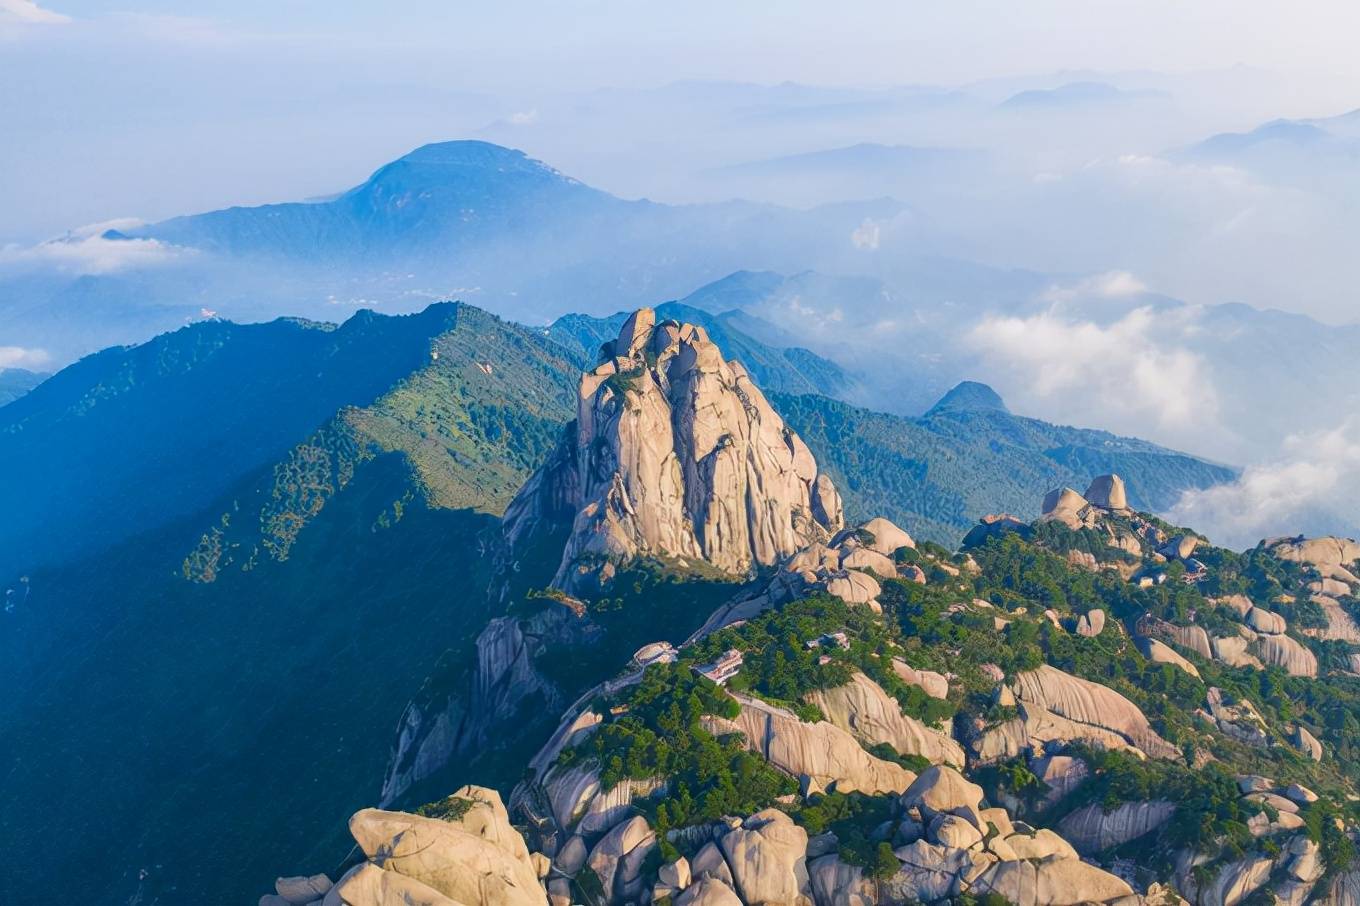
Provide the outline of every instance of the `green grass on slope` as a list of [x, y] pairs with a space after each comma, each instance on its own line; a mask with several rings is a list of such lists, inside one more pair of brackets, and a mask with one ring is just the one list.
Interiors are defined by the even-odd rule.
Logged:
[[287, 454], [268, 475], [236, 499], [184, 561], [184, 576], [197, 581], [212, 581], [230, 566], [252, 570], [263, 558], [286, 559], [299, 533], [351, 479], [357, 466], [385, 452], [400, 452], [413, 467], [415, 479], [410, 495], [393, 503], [392, 519], [416, 498], [432, 508], [467, 508], [498, 515], [555, 442], [562, 424], [574, 414], [576, 370], [556, 346], [474, 308], [459, 305], [449, 330], [434, 340], [432, 358], [367, 407], [348, 407]]

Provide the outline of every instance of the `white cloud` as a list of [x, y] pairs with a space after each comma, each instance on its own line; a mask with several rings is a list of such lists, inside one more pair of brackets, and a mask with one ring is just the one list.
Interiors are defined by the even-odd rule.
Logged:
[[[1047, 409], [1063, 412], [1062, 421], [1070, 422], [1080, 415], [1086, 422], [1126, 433], [1150, 433], [1186, 437], [1217, 420], [1217, 396], [1201, 356], [1175, 342], [1178, 333], [1190, 327], [1193, 310], [1159, 313], [1148, 307], [1136, 308], [1109, 325], [1062, 316], [1056, 307], [1030, 317], [988, 316], [968, 332], [966, 342], [984, 355], [983, 368], [1002, 374], [1001, 385]], [[1116, 292], [1129, 292], [1134, 285], [1122, 277], [1107, 282]]]
[[82, 275], [111, 273], [128, 269], [161, 265], [192, 253], [196, 250], [151, 239], [106, 238], [107, 231], [126, 230], [140, 225], [141, 221], [125, 218], [79, 227], [63, 236], [31, 246], [9, 245], [0, 247], [0, 267], [51, 267], [63, 271]]
[[51, 357], [45, 350], [34, 348], [28, 348], [13, 346], [0, 346], [0, 369], [15, 368], [38, 369], [49, 363]]
[[537, 109], [533, 109], [526, 111], [521, 111], [511, 114], [508, 118], [508, 122], [514, 125], [530, 125], [536, 122], [539, 116]]
[[33, 25], [52, 25], [70, 23], [72, 17], [37, 6], [33, 0], [0, 0], [0, 22], [18, 23]]
[[1105, 299], [1116, 299], [1129, 298], [1146, 293], [1149, 289], [1145, 283], [1128, 271], [1115, 270], [1092, 276], [1072, 284], [1056, 284], [1045, 291], [1044, 298], [1055, 303], [1068, 302], [1094, 296]]
[[852, 231], [851, 239], [856, 248], [874, 251], [879, 249], [881, 238], [881, 229], [880, 224], [870, 219], [865, 219], [858, 228]]
[[1203, 532], [1218, 543], [1240, 549], [1252, 546], [1262, 538], [1288, 534], [1351, 534], [1360, 529], [1360, 418], [1353, 417], [1334, 429], [1286, 438], [1281, 455], [1271, 461], [1247, 467], [1238, 482], [1185, 492], [1166, 518]]

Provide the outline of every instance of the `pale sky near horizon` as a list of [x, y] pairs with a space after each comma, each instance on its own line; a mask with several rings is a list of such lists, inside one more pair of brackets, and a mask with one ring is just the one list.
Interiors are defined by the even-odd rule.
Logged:
[[[342, 188], [364, 173], [357, 161], [377, 163], [409, 148], [434, 110], [456, 106], [463, 93], [489, 94], [530, 108], [540, 92], [659, 85], [682, 79], [721, 79], [842, 85], [965, 85], [985, 79], [1069, 70], [1191, 72], [1242, 65], [1286, 74], [1297, 87], [1275, 116], [1322, 116], [1360, 106], [1360, 58], [1351, 47], [1360, 27], [1360, 4], [1345, 2], [1272, 3], [1259, 0], [1033, 0], [1029, 2], [861, 2], [847, 6], [800, 0], [770, 3], [693, 2], [682, 4], [620, 0], [492, 4], [420, 0], [394, 5], [324, 2], [173, 2], [169, 0], [0, 0], [0, 117], [11, 139], [0, 143], [0, 242], [31, 242], [92, 221], [127, 216], [158, 218], [224, 204], [288, 199]], [[429, 125], [423, 141], [447, 139], [461, 121]]]

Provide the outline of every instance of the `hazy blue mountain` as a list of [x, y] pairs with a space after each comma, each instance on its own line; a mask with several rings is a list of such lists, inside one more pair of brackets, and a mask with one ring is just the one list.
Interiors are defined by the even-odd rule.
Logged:
[[1137, 99], [1166, 97], [1161, 92], [1142, 90], [1125, 90], [1105, 82], [1093, 81], [1075, 81], [1050, 89], [1032, 89], [1019, 92], [1006, 99], [1000, 106], [1006, 109], [1057, 109], [1085, 105], [1117, 103]]
[[1356, 174], [1360, 160], [1360, 109], [1339, 116], [1310, 119], [1276, 119], [1245, 132], [1219, 133], [1193, 145], [1170, 152], [1174, 159], [1199, 163], [1227, 164], [1247, 169], [1269, 181], [1308, 188], [1332, 195], [1341, 192], [1352, 194], [1360, 192], [1360, 177]]
[[46, 373], [39, 373], [21, 368], [0, 369], [0, 407], [26, 394], [48, 377]]
[[716, 168], [703, 174], [716, 188], [736, 196], [800, 205], [826, 203], [838, 200], [890, 196], [910, 203], [956, 189], [982, 178], [990, 165], [990, 157], [982, 151], [952, 148], [862, 143], [855, 145], [745, 162]]
[[63, 361], [115, 342], [137, 342], [208, 312], [237, 321], [265, 320], [285, 313], [325, 319], [362, 307], [397, 312], [417, 310], [435, 299], [460, 297], [522, 321], [544, 321], [570, 310], [598, 314], [682, 294], [744, 266], [785, 270], [812, 266], [837, 267], [857, 257], [853, 234], [868, 219], [890, 219], [902, 205], [882, 200], [799, 211], [743, 201], [684, 206], [625, 200], [585, 185], [515, 150], [477, 140], [429, 144], [380, 168], [362, 183], [330, 200], [230, 208], [79, 238], [113, 259], [155, 253], [154, 263], [83, 274], [31, 268], [0, 278], [0, 329], [11, 343], [47, 350]]
[[361, 312], [341, 326], [288, 319], [250, 326], [214, 320], [186, 327], [139, 346], [111, 348], [72, 365], [0, 411], [0, 495], [7, 516], [0, 524], [0, 575], [83, 554], [197, 512], [244, 475], [273, 460], [345, 405], [364, 406], [430, 357], [430, 340], [456, 318], [453, 308], [436, 306], [415, 317], [389, 318]]
[[972, 381], [964, 381], [955, 386], [926, 413], [927, 417], [948, 412], [997, 412], [1009, 414], [1009, 410], [1004, 401], [994, 389], [985, 384]]

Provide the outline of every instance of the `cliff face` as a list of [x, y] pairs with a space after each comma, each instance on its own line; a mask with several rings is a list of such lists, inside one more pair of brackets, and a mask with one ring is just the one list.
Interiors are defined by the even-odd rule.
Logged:
[[581, 378], [576, 421], [556, 454], [533, 477], [507, 511], [505, 532], [513, 545], [537, 527], [551, 524], [570, 511], [570, 530], [553, 586], [572, 593], [591, 591], [612, 576], [619, 565], [640, 557], [740, 577], [758, 566], [769, 566], [815, 541], [826, 541], [842, 524], [840, 497], [805, 445], [774, 411], [738, 361], [727, 362], [702, 328], [669, 321], [658, 324], [652, 309], [639, 309], [625, 323], [617, 339], [602, 346], [599, 365]]

